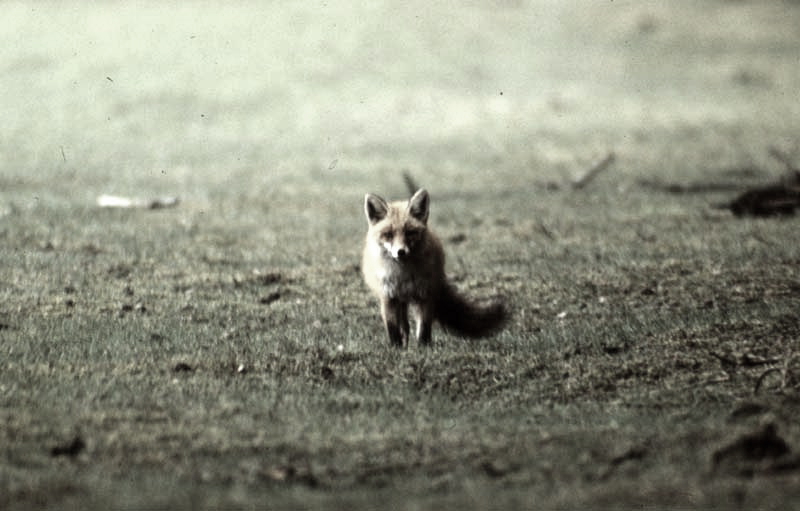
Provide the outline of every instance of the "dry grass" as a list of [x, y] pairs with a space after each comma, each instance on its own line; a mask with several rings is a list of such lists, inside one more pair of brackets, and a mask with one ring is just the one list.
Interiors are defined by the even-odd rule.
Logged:
[[[797, 164], [797, 7], [788, 2], [596, 5], [547, 2], [486, 7], [378, 6], [373, 14], [357, 16], [331, 7], [202, 6], [9, 4], [2, 37], [25, 32], [29, 37], [0, 51], [8, 91], [0, 100], [6, 124], [0, 149], [0, 507], [14, 509], [334, 507], [568, 507], [776, 508], [798, 499], [798, 325], [800, 247], [795, 219], [738, 219], [711, 206], [732, 197], [734, 189], [674, 194], [641, 183], [729, 183], [743, 188], [774, 179], [786, 169], [768, 153], [774, 145]], [[449, 271], [459, 288], [477, 297], [503, 293], [515, 309], [509, 327], [493, 339], [470, 344], [435, 330], [432, 349], [389, 350], [374, 303], [360, 282], [357, 264], [364, 229], [360, 200], [368, 190], [392, 197], [405, 194], [403, 172], [432, 192], [432, 223], [446, 243]], [[102, 192], [146, 198], [177, 194], [179, 206], [160, 210], [97, 208], [93, 202]], [[577, 191], [571, 185], [612, 151], [616, 159]]]

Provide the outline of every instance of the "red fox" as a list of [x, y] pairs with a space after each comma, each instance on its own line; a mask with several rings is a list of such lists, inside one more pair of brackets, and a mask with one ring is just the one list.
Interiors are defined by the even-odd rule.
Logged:
[[446, 329], [462, 336], [475, 338], [493, 335], [503, 324], [507, 315], [504, 305], [499, 302], [483, 306], [471, 302], [459, 294], [446, 278], [444, 250], [440, 241], [427, 227], [429, 212], [429, 196], [426, 190], [420, 189], [409, 200], [389, 203], [377, 195], [367, 194], [365, 198], [365, 212], [369, 225], [362, 260], [362, 270], [365, 282], [380, 302], [381, 313], [391, 346], [407, 347], [409, 339], [409, 309], [416, 320], [416, 337], [420, 345], [427, 345], [431, 342], [432, 324], [435, 319]]

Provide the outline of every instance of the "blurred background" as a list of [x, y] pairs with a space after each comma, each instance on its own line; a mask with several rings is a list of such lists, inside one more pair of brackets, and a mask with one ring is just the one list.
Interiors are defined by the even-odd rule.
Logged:
[[[493, 2], [298, 2], [2, 2], [0, 65], [2, 72], [0, 178], [17, 192], [47, 195], [53, 186], [75, 186], [69, 198], [58, 192], [50, 199], [90, 202], [100, 193], [170, 193], [201, 199], [213, 189], [244, 178], [258, 191], [280, 182], [284, 190], [346, 187], [378, 189], [405, 167], [424, 181], [458, 176], [464, 186], [484, 186], [493, 178], [558, 173], [601, 157], [611, 148], [631, 157], [629, 169], [682, 152], [666, 139], [677, 130], [701, 132], [706, 149], [722, 159], [738, 159], [750, 139], [740, 134], [768, 130], [773, 143], [792, 144], [800, 111], [799, 4], [791, 1], [610, 1], [500, 0]], [[667, 163], [662, 171], [681, 169]]]

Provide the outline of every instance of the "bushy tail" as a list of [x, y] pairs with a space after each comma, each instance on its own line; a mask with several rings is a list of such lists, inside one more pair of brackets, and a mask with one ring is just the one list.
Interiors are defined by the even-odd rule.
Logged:
[[508, 314], [506, 309], [502, 302], [494, 302], [484, 306], [473, 303], [458, 293], [456, 289], [448, 283], [444, 287], [437, 306], [437, 319], [446, 330], [459, 335], [470, 338], [479, 338], [493, 335], [505, 324]]

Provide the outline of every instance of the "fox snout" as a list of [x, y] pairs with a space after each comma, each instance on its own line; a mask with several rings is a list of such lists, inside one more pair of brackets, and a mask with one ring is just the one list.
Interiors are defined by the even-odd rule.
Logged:
[[387, 251], [395, 261], [401, 261], [407, 258], [410, 252], [408, 247], [404, 244], [391, 243], [387, 243], [385, 247]]

